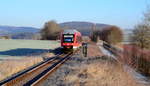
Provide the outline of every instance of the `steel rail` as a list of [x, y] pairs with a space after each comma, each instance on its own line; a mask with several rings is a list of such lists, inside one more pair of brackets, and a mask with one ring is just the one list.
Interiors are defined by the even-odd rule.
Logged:
[[45, 65], [55, 60], [62, 55], [57, 55], [57, 56], [50, 58], [35, 65], [23, 71], [22, 71], [15, 75], [11, 77], [0, 82], [0, 86], [2, 85], [3, 86], [11, 86], [17, 82], [21, 80], [21, 78], [25, 76], [26, 74], [30, 74], [34, 71], [35, 71], [40, 68], [41, 68]]
[[37, 86], [41, 81], [45, 80], [45, 76], [46, 77], [50, 74], [61, 65], [71, 57], [72, 54], [73, 56], [73, 53], [70, 53], [68, 54], [64, 57], [60, 59], [60, 60], [56, 62], [52, 65], [42, 72], [37, 76], [33, 78], [33, 79], [29, 81], [25, 84], [22, 86]]

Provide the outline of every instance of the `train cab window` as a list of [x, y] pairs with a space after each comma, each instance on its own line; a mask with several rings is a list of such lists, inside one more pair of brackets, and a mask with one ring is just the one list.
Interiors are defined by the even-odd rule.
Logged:
[[74, 39], [74, 36], [72, 35], [64, 35], [63, 39], [64, 43], [73, 43]]
[[72, 43], [73, 42], [73, 38], [64, 38], [64, 42]]

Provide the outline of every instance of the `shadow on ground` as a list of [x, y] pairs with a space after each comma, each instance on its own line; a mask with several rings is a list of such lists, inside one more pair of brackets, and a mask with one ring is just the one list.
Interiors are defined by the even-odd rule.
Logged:
[[4, 55], [13, 56], [22, 56], [35, 55], [41, 55], [39, 54], [50, 52], [50, 53], [59, 54], [61, 50], [60, 48], [57, 48], [53, 50], [51, 49], [39, 49], [25, 48], [16, 48], [18, 49], [7, 50], [9, 51], [4, 51], [0, 52], [0, 55]]

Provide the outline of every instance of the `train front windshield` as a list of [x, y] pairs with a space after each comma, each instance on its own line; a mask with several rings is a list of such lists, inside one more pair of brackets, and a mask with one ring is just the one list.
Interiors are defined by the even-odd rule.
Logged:
[[74, 39], [74, 35], [66, 34], [65, 33], [63, 37], [64, 41], [63, 39], [64, 43], [73, 43]]

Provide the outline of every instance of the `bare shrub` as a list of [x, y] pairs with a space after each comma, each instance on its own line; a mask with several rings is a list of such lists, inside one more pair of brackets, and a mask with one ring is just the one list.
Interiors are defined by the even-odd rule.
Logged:
[[123, 38], [122, 32], [120, 28], [116, 26], [112, 26], [111, 28], [110, 26], [110, 33], [108, 35], [108, 43], [112, 44], [116, 44], [117, 43], [122, 42], [122, 38]]
[[134, 68], [138, 71], [147, 76], [150, 76], [150, 59], [149, 58], [150, 54], [150, 50], [144, 50], [139, 47], [135, 45], [125, 45], [124, 48], [124, 57], [122, 61], [124, 61], [124, 63], [129, 65]]
[[122, 41], [122, 36], [123, 38], [122, 32], [120, 28], [116, 26], [109, 26], [111, 27], [104, 28], [101, 30], [99, 34], [100, 34], [100, 39], [104, 41], [109, 43], [110, 44], [115, 44]]
[[94, 42], [95, 40], [97, 42], [98, 39], [100, 39], [110, 44], [116, 44], [122, 41], [123, 37], [123, 36], [122, 32], [120, 28], [116, 26], [111, 26], [104, 28], [100, 30], [97, 30], [93, 31], [92, 37]]

